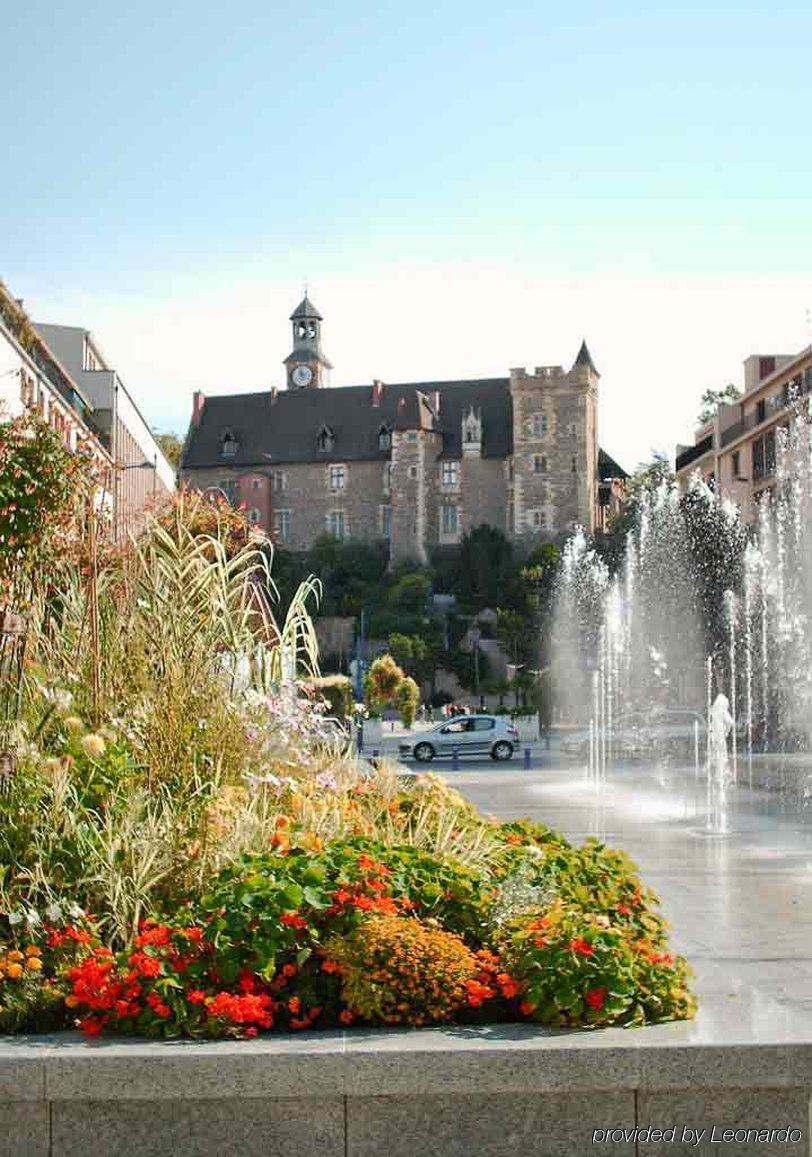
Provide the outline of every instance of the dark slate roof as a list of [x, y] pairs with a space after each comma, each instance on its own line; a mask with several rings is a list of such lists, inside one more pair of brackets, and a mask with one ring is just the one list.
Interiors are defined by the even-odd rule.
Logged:
[[[506, 458], [512, 451], [512, 410], [508, 378], [446, 382], [383, 384], [379, 405], [374, 407], [372, 386], [290, 390], [207, 397], [199, 425], [190, 429], [182, 463], [184, 470], [225, 465], [243, 467], [319, 460], [316, 441], [319, 430], [326, 425], [335, 432], [335, 444], [329, 458], [348, 461], [387, 459], [388, 453], [377, 445], [381, 425], [394, 429], [433, 429], [443, 433], [443, 456], [461, 458], [461, 424], [463, 411], [473, 405], [483, 416], [483, 457]], [[220, 442], [226, 429], [232, 431], [240, 444], [235, 458], [222, 459]], [[434, 393], [440, 396], [439, 414], [434, 412]]]
[[586, 366], [594, 373], [599, 376], [596, 368], [585, 340], [583, 340], [574, 364], [576, 366]]
[[302, 301], [290, 316], [290, 320], [296, 320], [302, 318], [323, 320], [322, 316], [305, 293], [305, 295]]
[[616, 462], [609, 454], [602, 449], [599, 449], [598, 464], [598, 475], [600, 481], [607, 481], [610, 479], [626, 479], [630, 476]]

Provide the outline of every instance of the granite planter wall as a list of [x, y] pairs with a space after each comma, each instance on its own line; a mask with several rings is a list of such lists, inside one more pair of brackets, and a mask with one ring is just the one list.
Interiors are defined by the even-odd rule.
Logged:
[[[695, 1044], [684, 1025], [635, 1031], [609, 1030], [600, 1033], [557, 1035], [524, 1026], [494, 1026], [393, 1033], [360, 1031], [231, 1043], [109, 1041], [87, 1044], [68, 1034], [46, 1038], [6, 1038], [0, 1044], [0, 1156], [5, 1157], [123, 1157], [171, 1154], [175, 1157], [206, 1157], [213, 1154], [274, 1157], [577, 1157], [593, 1154], [807, 1154], [812, 1043]], [[723, 1140], [724, 1130], [775, 1130], [772, 1142]], [[673, 1131], [673, 1139], [658, 1140], [656, 1130]]]

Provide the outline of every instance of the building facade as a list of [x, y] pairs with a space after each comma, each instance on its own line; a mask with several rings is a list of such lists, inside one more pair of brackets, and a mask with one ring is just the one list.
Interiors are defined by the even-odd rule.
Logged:
[[719, 405], [713, 420], [696, 431], [694, 446], [677, 446], [676, 474], [683, 486], [698, 471], [707, 482], [738, 505], [745, 523], [750, 524], [756, 519], [760, 498], [774, 488], [776, 481], [776, 439], [781, 428], [787, 428], [795, 415], [806, 410], [809, 395], [812, 391], [812, 345], [793, 355], [751, 355], [744, 361], [744, 391], [736, 403]]
[[93, 422], [93, 407], [89, 399], [36, 330], [25, 310], [22, 302], [13, 297], [0, 281], [0, 421], [16, 417], [26, 410], [33, 410], [57, 433], [68, 450], [75, 453], [81, 451], [89, 455], [93, 461], [104, 493], [101, 500], [112, 515], [113, 505], [113, 460]]
[[129, 391], [105, 358], [92, 334], [82, 327], [37, 323], [36, 330], [66, 369], [90, 405], [93, 424], [114, 462], [113, 491], [116, 536], [121, 538], [142, 528], [147, 511], [159, 504], [174, 491], [176, 483], [175, 471], [167, 459]]
[[597, 418], [599, 376], [585, 343], [570, 370], [555, 366], [511, 370], [506, 378], [391, 384], [375, 380], [367, 385], [325, 389], [331, 366], [322, 349], [322, 317], [306, 296], [291, 316], [294, 348], [284, 361], [286, 389], [206, 397], [196, 392], [181, 465], [181, 480], [197, 489], [223, 492], [232, 503], [245, 505], [250, 520], [293, 549], [307, 549], [319, 535], [389, 541], [391, 561], [425, 561], [433, 547], [454, 546], [470, 528], [485, 522], [502, 529], [511, 539], [528, 544], [560, 537], [579, 525], [593, 531], [606, 519], [606, 507], [618, 499], [610, 480], [624, 474], [598, 447]]

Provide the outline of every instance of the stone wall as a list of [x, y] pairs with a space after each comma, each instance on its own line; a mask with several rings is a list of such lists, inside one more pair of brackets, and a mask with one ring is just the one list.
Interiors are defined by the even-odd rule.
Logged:
[[[558, 1035], [524, 1025], [486, 1025], [406, 1032], [353, 1030], [242, 1042], [219, 1043], [111, 1041], [88, 1045], [67, 1034], [48, 1038], [0, 1040], [0, 1157], [224, 1157], [381, 1157], [577, 1157], [674, 1155], [807, 1154], [812, 1043], [702, 1044], [686, 1040], [686, 1025], [666, 1025], [629, 1032], [623, 1029]], [[761, 1143], [720, 1143], [724, 1129], [766, 1129], [790, 1133], [792, 1139]], [[651, 1128], [670, 1132], [669, 1140], [651, 1139]]]

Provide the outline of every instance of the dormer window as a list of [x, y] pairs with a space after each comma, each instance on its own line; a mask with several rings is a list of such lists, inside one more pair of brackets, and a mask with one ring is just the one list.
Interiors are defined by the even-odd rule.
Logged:
[[319, 453], [326, 453], [332, 451], [335, 443], [335, 435], [329, 426], [323, 426], [319, 432], [317, 439], [317, 448]]
[[239, 443], [233, 431], [229, 429], [223, 433], [220, 444], [221, 456], [224, 458], [234, 458], [239, 447]]
[[380, 451], [387, 451], [391, 450], [392, 441], [391, 432], [387, 426], [384, 425], [380, 427], [378, 434], [378, 447]]

